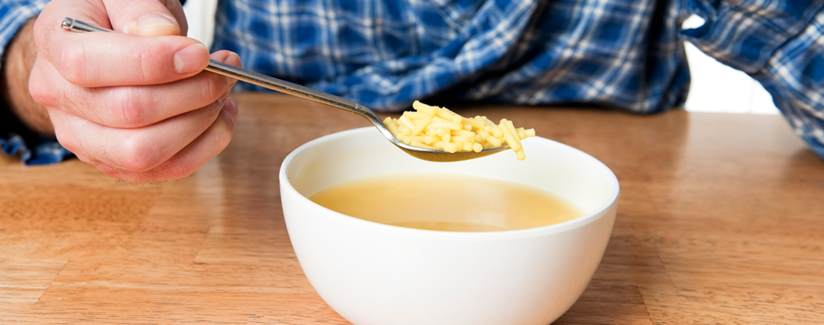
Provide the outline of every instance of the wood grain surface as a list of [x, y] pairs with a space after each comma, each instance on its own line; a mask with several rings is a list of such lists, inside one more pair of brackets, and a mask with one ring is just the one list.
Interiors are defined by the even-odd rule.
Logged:
[[[0, 157], [0, 324], [349, 324], [324, 303], [307, 281], [292, 251], [282, 216], [277, 175], [281, 161], [295, 147], [320, 136], [369, 124], [358, 116], [286, 96], [267, 94], [235, 94], [241, 109], [233, 141], [226, 150], [193, 175], [179, 181], [146, 185], [131, 185], [108, 178], [77, 159], [50, 166], [24, 167], [16, 157]], [[606, 254], [590, 285], [573, 307], [555, 324], [821, 324], [824, 320], [824, 162], [807, 149], [779, 116], [690, 113], [679, 110], [653, 116], [638, 116], [602, 109], [490, 106], [452, 107], [464, 115], [485, 115], [494, 120], [505, 117], [537, 130], [539, 135], [577, 147], [603, 161], [618, 175], [622, 193], [617, 220]]]

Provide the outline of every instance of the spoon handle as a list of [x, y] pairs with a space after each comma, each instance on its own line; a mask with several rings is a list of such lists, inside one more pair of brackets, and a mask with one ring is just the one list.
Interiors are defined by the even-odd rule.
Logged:
[[[337, 96], [315, 90], [307, 87], [282, 80], [252, 71], [236, 67], [212, 60], [204, 70], [214, 73], [242, 81], [259, 86], [316, 102], [360, 115], [368, 119], [380, 129], [384, 124], [377, 115], [369, 109], [353, 101]], [[84, 22], [67, 17], [62, 21], [61, 26], [64, 29], [76, 32], [110, 32], [110, 30], [91, 25]]]
[[265, 75], [212, 60], [211, 59], [205, 70], [211, 72], [259, 86], [302, 98], [350, 112], [358, 114], [370, 120], [373, 124], [378, 123], [382, 125], [382, 122], [377, 115], [369, 109], [353, 101], [337, 96], [322, 92], [300, 85]]

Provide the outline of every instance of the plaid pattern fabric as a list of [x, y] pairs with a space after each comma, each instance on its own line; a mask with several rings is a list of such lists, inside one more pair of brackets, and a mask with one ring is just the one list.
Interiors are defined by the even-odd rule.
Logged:
[[730, 5], [725, 2], [689, 0], [688, 8], [705, 19], [705, 24], [699, 28], [682, 31], [683, 36], [703, 51], [713, 56], [721, 62], [743, 71], [759, 81], [772, 96], [776, 105], [799, 137], [803, 139], [820, 157], [824, 158], [824, 104], [821, 100], [824, 89], [824, 16], [822, 12], [824, 1], [772, 0], [743, 0], [739, 5]]
[[[241, 0], [219, 2], [214, 49], [228, 49], [239, 53], [244, 64], [253, 70], [305, 84], [314, 88], [351, 99], [377, 110], [396, 111], [407, 108], [414, 100], [431, 98], [432, 103], [466, 100], [526, 104], [580, 103], [617, 107], [637, 113], [659, 112], [684, 103], [688, 87], [689, 75], [682, 42], [678, 37], [679, 26], [685, 17], [679, 2], [623, 0], [593, 1], [560, 0], [556, 1], [521, 0], [517, 1], [470, 0], [409, 1], [361, 0], [352, 1], [300, 0]], [[240, 83], [238, 90], [263, 90], [255, 86]]]
[[[824, 87], [824, 42], [818, 41], [824, 28], [821, 1], [773, 0], [741, 0], [736, 6], [720, 0], [595, 0], [591, 1], [569, 0], [347, 0], [220, 0], [217, 11], [214, 50], [227, 49], [238, 53], [247, 68], [357, 101], [378, 111], [406, 110], [415, 99], [442, 104], [457, 101], [476, 101], [527, 104], [576, 104], [605, 106], [642, 114], [661, 112], [683, 104], [689, 87], [689, 74], [682, 42], [684, 38], [722, 62], [750, 74], [765, 86], [790, 124], [818, 155], [824, 157], [824, 109], [818, 100]], [[5, 44], [22, 21], [39, 8], [43, 1], [0, 0], [0, 43]], [[694, 13], [705, 19], [705, 24], [697, 29], [681, 30], [682, 21]], [[248, 84], [238, 83], [236, 91], [265, 90]]]

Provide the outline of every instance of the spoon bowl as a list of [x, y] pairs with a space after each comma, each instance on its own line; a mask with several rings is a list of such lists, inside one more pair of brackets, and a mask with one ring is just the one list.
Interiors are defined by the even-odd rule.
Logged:
[[[449, 162], [460, 161], [483, 157], [509, 149], [509, 146], [485, 149], [479, 152], [472, 151], [451, 153], [441, 150], [415, 147], [402, 142], [393, 135], [374, 111], [353, 101], [337, 96], [322, 92], [300, 85], [241, 68], [211, 60], [205, 70], [214, 73], [287, 94], [306, 99], [322, 104], [360, 115], [370, 121], [381, 133], [384, 137], [409, 155], [419, 159], [436, 162]], [[60, 25], [63, 29], [75, 32], [110, 32], [111, 30], [91, 25], [81, 21], [66, 17]]]

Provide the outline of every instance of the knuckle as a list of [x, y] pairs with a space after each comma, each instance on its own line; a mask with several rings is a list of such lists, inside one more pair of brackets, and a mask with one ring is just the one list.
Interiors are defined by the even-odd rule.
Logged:
[[148, 142], [141, 137], [137, 136], [125, 138], [118, 156], [119, 165], [126, 171], [131, 172], [144, 172], [154, 168], [157, 164], [156, 152]]
[[211, 75], [207, 83], [199, 88], [199, 97], [205, 100], [204, 104], [213, 105], [218, 101], [227, 97], [231, 90], [232, 85], [234, 84], [230, 78], [217, 75]]
[[138, 71], [140, 71], [141, 81], [143, 83], [147, 83], [152, 81], [156, 78], [153, 75], [153, 69], [151, 69], [152, 63], [147, 61], [149, 57], [152, 57], [152, 55], [144, 55], [145, 51], [150, 51], [150, 49], [143, 48], [136, 52], [135, 55], [137, 55], [136, 61], [138, 65]]
[[223, 88], [223, 84], [226, 82], [220, 79], [225, 78], [218, 75], [210, 74], [206, 80], [206, 82], [201, 83], [197, 88], [197, 96], [203, 100], [204, 104], [213, 102], [222, 96]]
[[135, 51], [131, 51], [134, 56], [133, 60], [137, 66], [135, 70], [139, 73], [139, 77], [144, 84], [169, 81], [165, 79], [166, 71], [158, 64], [157, 59], [166, 57], [166, 53], [158, 48], [158, 42], [141, 42], [136, 45]]
[[117, 90], [113, 90], [114, 96], [112, 103], [113, 107], [112, 106], [115, 122], [114, 123], [121, 127], [138, 127], [147, 125], [150, 121], [147, 120], [148, 117], [146, 113], [147, 108], [137, 90], [132, 87], [124, 87]]

